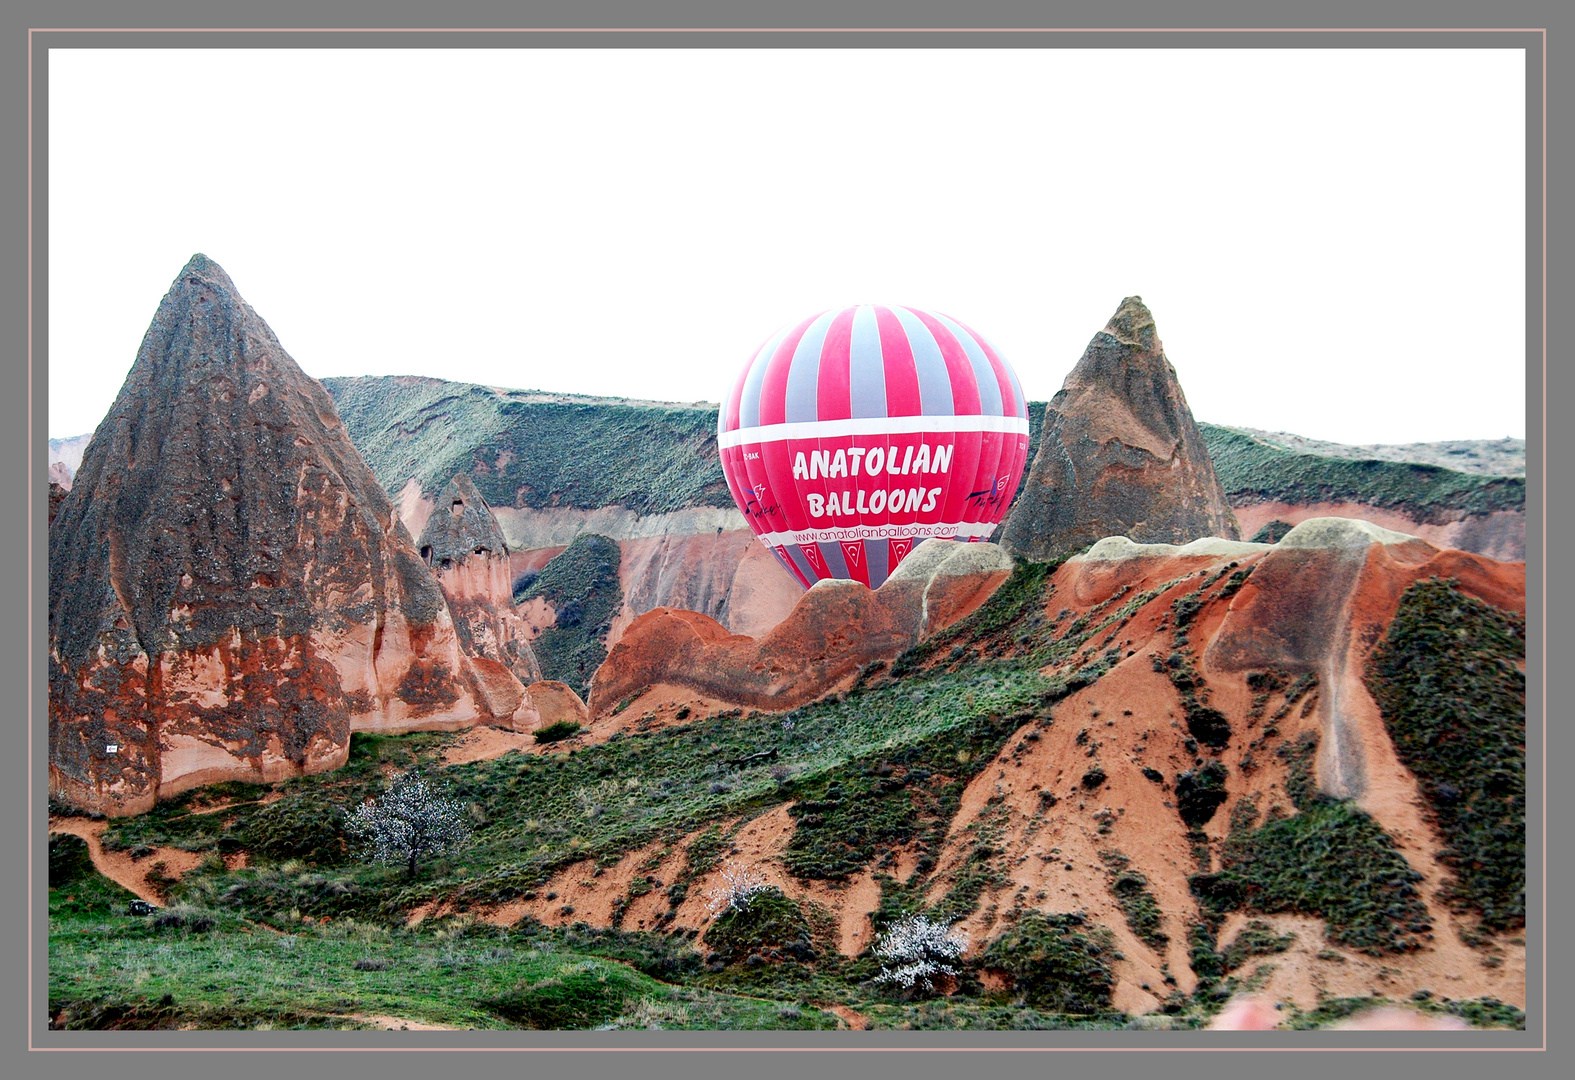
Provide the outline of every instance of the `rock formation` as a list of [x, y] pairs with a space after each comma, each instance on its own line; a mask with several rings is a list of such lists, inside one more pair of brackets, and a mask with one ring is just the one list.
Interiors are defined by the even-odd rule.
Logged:
[[514, 610], [509, 549], [490, 507], [465, 473], [455, 476], [439, 495], [437, 512], [430, 514], [417, 545], [420, 556], [433, 570], [447, 600], [463, 650], [474, 660], [483, 660], [502, 665], [525, 686], [541, 678], [541, 670], [529, 643], [530, 629]]
[[536, 713], [534, 727], [543, 727], [562, 722], [585, 724], [588, 720], [587, 706], [572, 688], [561, 682], [550, 680], [533, 682], [526, 688], [530, 706]]
[[592, 717], [602, 716], [627, 697], [658, 685], [680, 687], [726, 702], [759, 709], [789, 709], [815, 699], [855, 676], [864, 665], [891, 658], [976, 609], [1010, 575], [1012, 560], [996, 545], [930, 540], [921, 544], [876, 591], [851, 581], [823, 580], [806, 592], [787, 618], [759, 639], [730, 633], [715, 620], [694, 612], [659, 607], [633, 620], [592, 681], [589, 706]]
[[112, 814], [139, 813], [161, 796], [220, 779], [270, 780], [333, 767], [345, 761], [351, 729], [400, 731], [465, 727], [482, 715], [477, 675], [462, 651], [444, 598], [389, 501], [351, 443], [326, 392], [299, 369], [219, 266], [200, 254], [187, 264], [161, 303], [121, 392], [91, 442], [54, 526], [50, 557], [50, 791], [79, 806]]
[[52, 525], [67, 494], [68, 488], [52, 479], [49, 484], [48, 509], [48, 522]]
[[1107, 536], [1122, 534], [1140, 542], [1182, 543], [1209, 535], [1237, 539], [1240, 532], [1175, 374], [1164, 354], [1150, 311], [1134, 296], [1125, 299], [1104, 330], [1095, 336], [1057, 394], [1046, 407], [1038, 452], [1000, 534], [1000, 542], [1013, 554], [1036, 561], [1059, 559]]
[[419, 535], [440, 501], [440, 490], [457, 471], [464, 470], [488, 501], [509, 545], [515, 578], [537, 570], [585, 533], [609, 537], [622, 551], [618, 575], [623, 603], [611, 622], [606, 642], [612, 645], [635, 616], [659, 606], [677, 607], [710, 615], [734, 633], [761, 635], [787, 615], [804, 589], [755, 538], [732, 502], [715, 448], [716, 408], [705, 403], [639, 402], [618, 398], [538, 393], [409, 376], [324, 379], [351, 434], [414, 536]]

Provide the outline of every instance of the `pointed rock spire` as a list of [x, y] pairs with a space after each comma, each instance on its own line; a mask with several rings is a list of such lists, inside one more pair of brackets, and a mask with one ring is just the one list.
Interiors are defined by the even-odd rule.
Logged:
[[1096, 335], [1045, 411], [1039, 451], [1001, 533], [1001, 543], [1014, 554], [1040, 562], [1065, 557], [1106, 536], [1123, 535], [1141, 543], [1183, 543], [1208, 535], [1238, 540], [1240, 531], [1173, 368], [1165, 356], [1152, 314], [1137, 295], [1125, 298], [1103, 331]]
[[326, 391], [298, 367], [218, 265], [198, 254], [187, 263], [160, 304], [121, 392], [85, 451], [69, 497], [59, 506], [50, 549], [50, 774], [52, 791], [74, 804], [112, 814], [140, 812], [161, 796], [220, 779], [269, 780], [332, 767], [345, 759], [351, 728], [402, 730], [464, 726], [478, 718], [473, 674], [458, 642], [443, 596], [386, 496], [352, 445]]

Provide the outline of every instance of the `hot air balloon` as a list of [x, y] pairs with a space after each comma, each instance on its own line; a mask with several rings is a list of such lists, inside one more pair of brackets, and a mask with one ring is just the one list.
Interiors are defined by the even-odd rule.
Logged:
[[746, 365], [719, 411], [718, 446], [731, 493], [755, 533], [790, 573], [807, 586], [826, 578], [852, 579], [875, 589], [924, 538], [985, 541], [1004, 516], [1023, 476], [1029, 437], [1026, 403], [1013, 369], [982, 336], [946, 315], [909, 307], [858, 305], [815, 315], [773, 334]]

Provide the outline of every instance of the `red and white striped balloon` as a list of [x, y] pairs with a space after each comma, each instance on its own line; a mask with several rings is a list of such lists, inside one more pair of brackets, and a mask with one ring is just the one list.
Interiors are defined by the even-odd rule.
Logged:
[[1029, 429], [1025, 399], [1013, 370], [983, 337], [953, 318], [916, 308], [861, 305], [814, 315], [773, 335], [745, 366], [719, 412], [718, 443], [724, 472], [736, 502], [757, 535], [805, 586], [824, 578], [846, 578], [877, 588], [918, 542], [930, 537], [975, 541], [988, 539], [1008, 509], [1026, 466]]

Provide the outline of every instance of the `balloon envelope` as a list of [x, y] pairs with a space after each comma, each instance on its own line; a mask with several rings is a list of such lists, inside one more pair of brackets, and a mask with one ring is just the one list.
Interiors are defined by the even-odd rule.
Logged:
[[847, 578], [877, 588], [919, 541], [930, 537], [973, 541], [986, 540], [1006, 513], [1026, 466], [1029, 429], [1025, 399], [1013, 370], [984, 338], [953, 318], [916, 308], [860, 305], [814, 315], [771, 336], [745, 367], [719, 411], [718, 440], [723, 469], [736, 502], [758, 537], [805, 586], [823, 578]]

